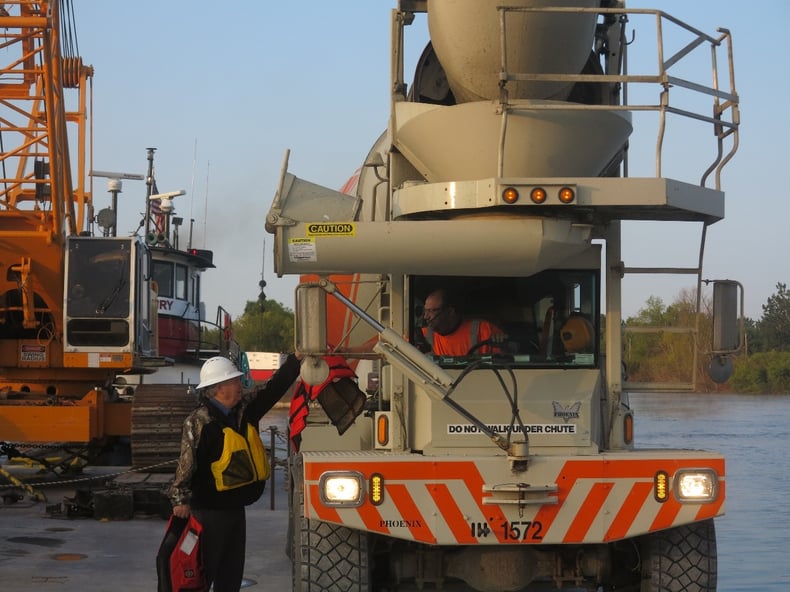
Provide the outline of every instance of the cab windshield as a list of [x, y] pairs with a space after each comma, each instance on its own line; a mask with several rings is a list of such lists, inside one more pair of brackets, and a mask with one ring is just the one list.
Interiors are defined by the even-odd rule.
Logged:
[[473, 360], [485, 359], [494, 364], [506, 364], [516, 367], [597, 367], [599, 355], [599, 309], [598, 292], [599, 276], [597, 270], [548, 270], [529, 277], [507, 277], [417, 276], [411, 278], [411, 342], [444, 367], [464, 367]]

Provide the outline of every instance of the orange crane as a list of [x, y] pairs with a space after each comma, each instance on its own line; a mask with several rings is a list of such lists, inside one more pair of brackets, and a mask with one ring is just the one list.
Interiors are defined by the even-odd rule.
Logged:
[[[0, 126], [2, 181], [0, 188], [0, 369], [0, 391], [3, 403], [0, 413], [0, 428], [6, 441], [49, 441], [55, 431], [60, 439], [78, 441], [113, 431], [114, 414], [99, 403], [103, 400], [94, 387], [112, 380], [114, 368], [78, 365], [64, 349], [64, 274], [66, 263], [66, 239], [86, 232], [93, 215], [92, 199], [86, 187], [87, 121], [89, 101], [88, 84], [94, 70], [61, 46], [61, 4], [57, 2], [22, 2], [6, 3], [0, 18], [0, 37], [9, 63], [0, 69], [0, 105], [3, 111]], [[76, 167], [72, 169], [68, 128], [76, 128]], [[79, 95], [74, 110], [67, 109], [67, 91]], [[68, 399], [69, 405], [55, 404]]]
[[[118, 389], [122, 375], [146, 376], [175, 361], [160, 354], [161, 328], [167, 317], [158, 314], [163, 298], [170, 297], [169, 305], [180, 305], [179, 322], [200, 323], [199, 287], [190, 286], [175, 294], [158, 293], [170, 272], [178, 286], [178, 277], [192, 277], [213, 266], [211, 251], [178, 248], [177, 231], [172, 239], [163, 235], [154, 245], [138, 236], [120, 236], [106, 231], [108, 222], [115, 229], [116, 211], [103, 210], [95, 217], [92, 195], [88, 186], [90, 89], [94, 68], [85, 65], [72, 46], [74, 16], [68, 13], [70, 2], [21, 0], [3, 3], [0, 9], [0, 43], [7, 61], [0, 71], [0, 313], [0, 454], [27, 446], [67, 443], [72, 457], [59, 467], [89, 461], [112, 444], [132, 437], [136, 413], [145, 427], [138, 435], [155, 454], [145, 458], [177, 457], [176, 443], [161, 447], [158, 434], [172, 439], [192, 402], [183, 383]], [[191, 328], [191, 340], [183, 352], [201, 350]], [[149, 149], [149, 190], [154, 187], [152, 162], [154, 149]], [[94, 224], [106, 229], [94, 235]], [[157, 258], [167, 260], [157, 268]], [[147, 196], [147, 204], [158, 195]]]

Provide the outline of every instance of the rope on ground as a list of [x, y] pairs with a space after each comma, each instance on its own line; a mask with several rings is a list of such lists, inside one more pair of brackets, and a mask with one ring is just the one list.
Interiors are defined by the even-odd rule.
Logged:
[[[125, 470], [112, 473], [107, 473], [99, 475], [85, 476], [78, 478], [64, 479], [53, 481], [35, 483], [39, 487], [48, 487], [65, 485], [81, 483], [117, 477], [121, 475], [139, 472], [146, 472], [152, 469], [161, 467], [170, 464], [175, 464], [177, 459], [166, 461], [142, 467], [133, 467]], [[14, 487], [19, 485], [0, 485], [0, 489]], [[0, 468], [0, 473], [7, 477], [11, 475], [6, 475], [7, 471]], [[24, 485], [22, 481], [18, 481]]]
[[23, 482], [1, 467], [0, 468], [0, 474], [11, 482], [13, 486], [21, 488], [26, 491], [35, 501], [46, 501], [46, 496], [42, 493], [36, 490], [31, 486]]

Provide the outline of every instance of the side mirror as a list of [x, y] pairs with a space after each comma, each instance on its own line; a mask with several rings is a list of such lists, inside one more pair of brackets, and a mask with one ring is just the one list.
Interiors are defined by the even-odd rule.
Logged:
[[713, 335], [711, 357], [707, 373], [714, 382], [723, 383], [727, 381], [733, 372], [733, 365], [731, 355], [740, 350], [744, 334], [743, 325], [743, 289], [740, 283], [730, 280], [718, 280], [713, 282]]
[[740, 349], [743, 335], [742, 325], [743, 289], [740, 283], [732, 280], [716, 280], [713, 286], [713, 331], [712, 354], [719, 354], [735, 353]]

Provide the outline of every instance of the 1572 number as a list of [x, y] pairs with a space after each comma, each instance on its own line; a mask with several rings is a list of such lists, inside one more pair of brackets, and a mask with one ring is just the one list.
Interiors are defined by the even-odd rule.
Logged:
[[[540, 541], [543, 537], [542, 533], [543, 529], [542, 523], [538, 521], [505, 521], [498, 525], [503, 540], [528, 541]], [[495, 533], [487, 522], [472, 522], [470, 525], [470, 532], [473, 537], [478, 538], [485, 538]]]

